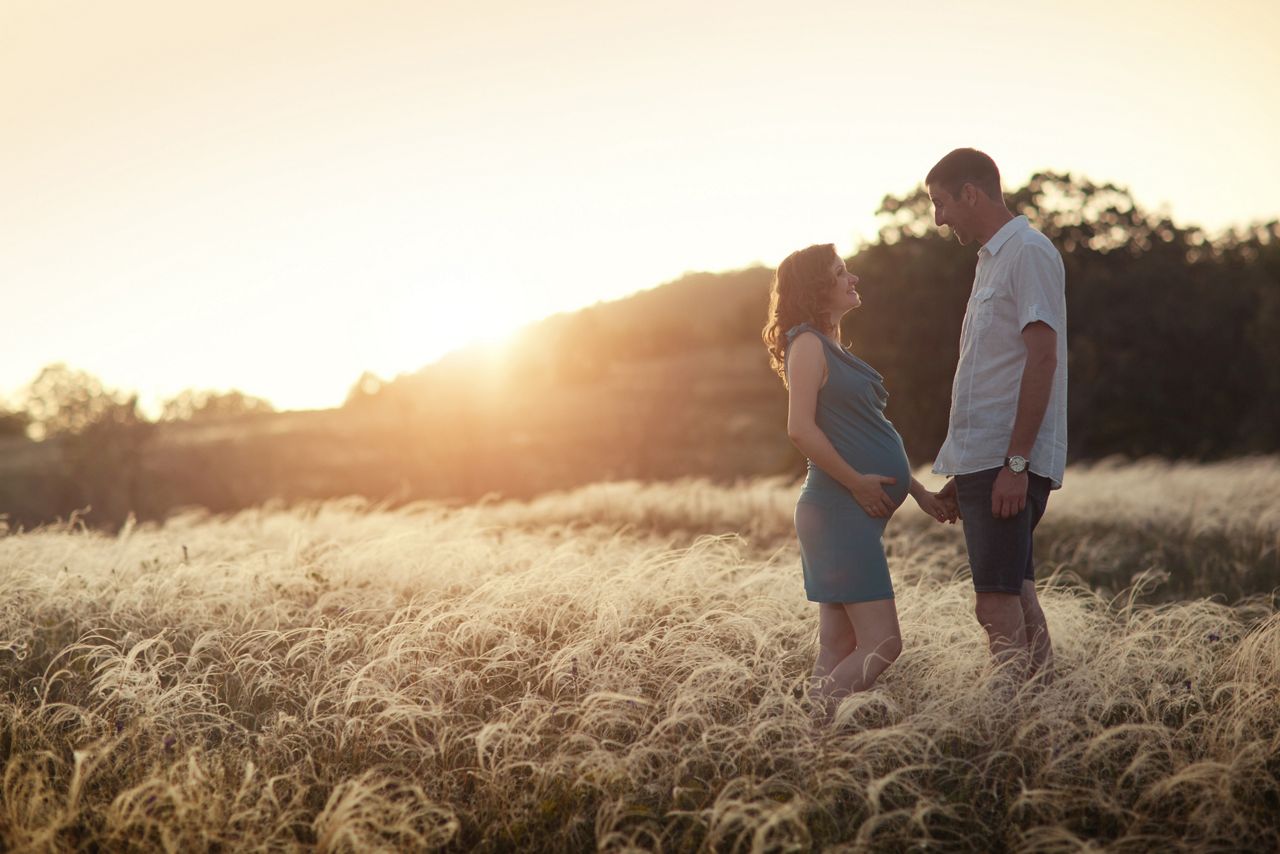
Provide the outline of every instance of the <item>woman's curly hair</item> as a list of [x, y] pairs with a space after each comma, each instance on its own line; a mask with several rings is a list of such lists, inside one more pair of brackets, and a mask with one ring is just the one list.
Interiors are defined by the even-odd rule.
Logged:
[[771, 366], [786, 385], [785, 354], [787, 345], [786, 332], [796, 325], [807, 322], [825, 330], [833, 324], [829, 313], [824, 307], [836, 280], [831, 268], [839, 257], [833, 244], [819, 244], [791, 253], [778, 267], [771, 289], [767, 320], [762, 332], [762, 338], [769, 352]]

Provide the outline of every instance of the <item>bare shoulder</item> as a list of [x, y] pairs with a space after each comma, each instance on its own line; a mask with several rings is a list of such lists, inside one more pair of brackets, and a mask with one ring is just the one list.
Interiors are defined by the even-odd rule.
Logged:
[[816, 363], [820, 360], [825, 361], [823, 351], [824, 346], [817, 332], [810, 330], [804, 330], [795, 336], [788, 345], [787, 352], [788, 362], [800, 362], [806, 364]]
[[795, 336], [788, 345], [786, 356], [788, 375], [822, 375], [826, 368], [824, 345], [817, 332], [805, 330]]
[[796, 335], [791, 341], [789, 345], [789, 350], [797, 355], [803, 352], [814, 353], [821, 351], [823, 344], [817, 332], [810, 329], [805, 329]]

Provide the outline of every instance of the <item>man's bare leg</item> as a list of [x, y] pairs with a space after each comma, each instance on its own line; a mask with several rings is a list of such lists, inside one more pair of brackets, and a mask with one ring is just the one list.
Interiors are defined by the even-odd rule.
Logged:
[[1029, 653], [1026, 628], [1020, 594], [989, 592], [977, 592], [975, 612], [980, 623], [987, 632], [991, 654], [998, 668], [1020, 684], [1027, 679]]
[[1038, 600], [1034, 580], [1024, 580], [1020, 600], [1029, 650], [1029, 678], [1042, 685], [1052, 684], [1054, 676], [1054, 658], [1051, 639], [1045, 616]]

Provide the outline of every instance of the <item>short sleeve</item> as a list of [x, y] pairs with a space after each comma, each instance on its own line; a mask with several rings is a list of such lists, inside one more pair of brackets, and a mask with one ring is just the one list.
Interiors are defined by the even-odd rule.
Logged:
[[1065, 290], [1065, 271], [1061, 256], [1051, 244], [1032, 243], [1023, 247], [1015, 264], [1013, 292], [1017, 313], [1019, 331], [1035, 321], [1045, 322], [1060, 335], [1065, 335], [1066, 325]]

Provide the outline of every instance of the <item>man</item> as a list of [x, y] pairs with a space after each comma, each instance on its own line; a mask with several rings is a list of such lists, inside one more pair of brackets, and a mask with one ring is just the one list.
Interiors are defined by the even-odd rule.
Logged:
[[931, 169], [925, 181], [939, 227], [949, 226], [961, 244], [980, 245], [973, 287], [963, 322], [947, 437], [932, 471], [953, 477], [939, 494], [962, 519], [976, 594], [976, 616], [987, 632], [992, 657], [1019, 678], [1052, 679], [1053, 652], [1048, 627], [1036, 594], [1032, 556], [1032, 533], [1044, 514], [1050, 490], [1061, 487], [1065, 467], [1067, 374], [1065, 276], [1061, 256], [1049, 240], [1006, 207], [995, 162], [983, 152], [968, 148], [951, 151]]

